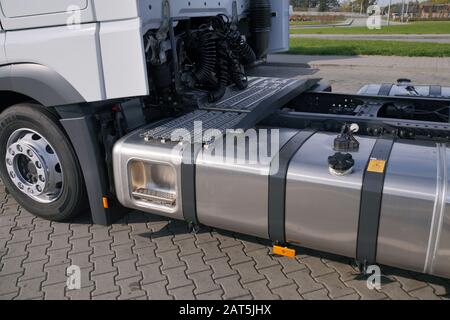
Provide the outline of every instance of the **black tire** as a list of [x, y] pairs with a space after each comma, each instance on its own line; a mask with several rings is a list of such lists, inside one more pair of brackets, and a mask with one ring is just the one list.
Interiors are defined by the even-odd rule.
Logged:
[[[77, 157], [70, 142], [59, 123], [58, 118], [52, 113], [40, 105], [28, 103], [23, 103], [7, 108], [0, 116], [0, 176], [6, 188], [21, 206], [31, 213], [39, 217], [49, 220], [61, 222], [69, 220], [73, 218], [86, 208], [86, 195], [82, 173]], [[33, 130], [41, 135], [51, 144], [59, 158], [63, 173], [65, 178], [60, 196], [54, 202], [48, 203], [43, 203], [36, 201], [20, 191], [13, 182], [12, 182], [5, 164], [5, 159], [8, 140], [12, 133], [21, 128], [25, 128]]]

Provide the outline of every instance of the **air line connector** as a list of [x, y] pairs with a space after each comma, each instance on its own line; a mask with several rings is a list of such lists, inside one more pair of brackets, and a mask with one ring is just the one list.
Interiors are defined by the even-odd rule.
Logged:
[[334, 150], [338, 152], [354, 152], [359, 150], [359, 143], [353, 135], [355, 133], [359, 131], [359, 126], [356, 124], [344, 124], [342, 128], [341, 133], [335, 138], [334, 143]]

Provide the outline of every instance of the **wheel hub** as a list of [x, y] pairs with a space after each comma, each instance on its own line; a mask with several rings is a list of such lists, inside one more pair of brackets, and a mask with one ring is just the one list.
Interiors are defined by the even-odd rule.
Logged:
[[34, 131], [29, 129], [21, 129], [14, 132], [10, 137], [7, 144], [6, 161], [6, 166], [11, 180], [20, 191], [36, 201], [43, 203], [49, 203], [58, 199], [62, 192], [63, 184], [63, 176], [60, 161], [53, 148], [46, 139]]

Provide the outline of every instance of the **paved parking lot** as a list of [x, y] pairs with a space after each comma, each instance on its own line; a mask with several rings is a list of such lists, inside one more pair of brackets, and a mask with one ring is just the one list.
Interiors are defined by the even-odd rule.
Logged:
[[[3, 189], [0, 193], [1, 202], [0, 225], [0, 300], [13, 299], [335, 299], [450, 299], [450, 281], [407, 272], [391, 268], [383, 268], [382, 290], [368, 290], [365, 280], [359, 275], [349, 259], [316, 252], [300, 248], [297, 257], [292, 259], [270, 255], [269, 243], [255, 238], [206, 228], [197, 234], [190, 234], [185, 223], [175, 221], [171, 222], [156, 216], [135, 212], [110, 227], [92, 225], [87, 214], [70, 224], [53, 223], [34, 217], [20, 207]], [[75, 264], [81, 268], [82, 288], [78, 290], [66, 290], [66, 268]]]
[[[71, 223], [53, 223], [34, 217], [20, 207], [0, 183], [0, 300], [15, 299], [351, 299], [450, 299], [450, 281], [438, 278], [385, 267], [381, 290], [368, 290], [365, 279], [361, 277], [348, 259], [300, 248], [295, 259], [270, 255], [270, 243], [255, 238], [223, 231], [204, 228], [197, 234], [189, 234], [186, 223], [168, 220], [156, 216], [135, 212], [109, 227], [92, 225], [88, 213]], [[355, 91], [365, 80], [392, 81], [397, 74], [407, 71], [386, 70], [384, 74], [364, 67], [339, 70], [338, 66], [323, 66], [319, 72], [309, 69], [299, 69], [299, 75], [318, 74], [333, 81], [338, 90]], [[81, 290], [67, 290], [66, 285], [66, 268], [74, 264], [81, 268]], [[450, 74], [435, 76], [433, 72], [418, 71], [415, 75], [423, 83], [437, 83], [437, 77], [447, 77], [444, 81], [450, 85]]]

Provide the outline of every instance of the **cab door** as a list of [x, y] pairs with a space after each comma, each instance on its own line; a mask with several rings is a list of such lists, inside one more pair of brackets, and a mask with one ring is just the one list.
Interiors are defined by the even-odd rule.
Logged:
[[289, 0], [271, 0], [272, 14], [272, 29], [270, 33], [269, 40], [269, 53], [281, 52], [289, 50], [289, 19], [290, 11]]
[[70, 6], [76, 7], [81, 9], [80, 10], [86, 9], [87, 5], [87, 0], [38, 0], [40, 1], [32, 0], [0, 0], [3, 12], [7, 18], [13, 18], [29, 16], [52, 14], [66, 12]]
[[63, 25], [67, 24], [75, 14], [80, 23], [93, 21], [92, 0], [0, 0], [1, 10], [0, 15], [4, 30], [12, 30], [52, 26]]

